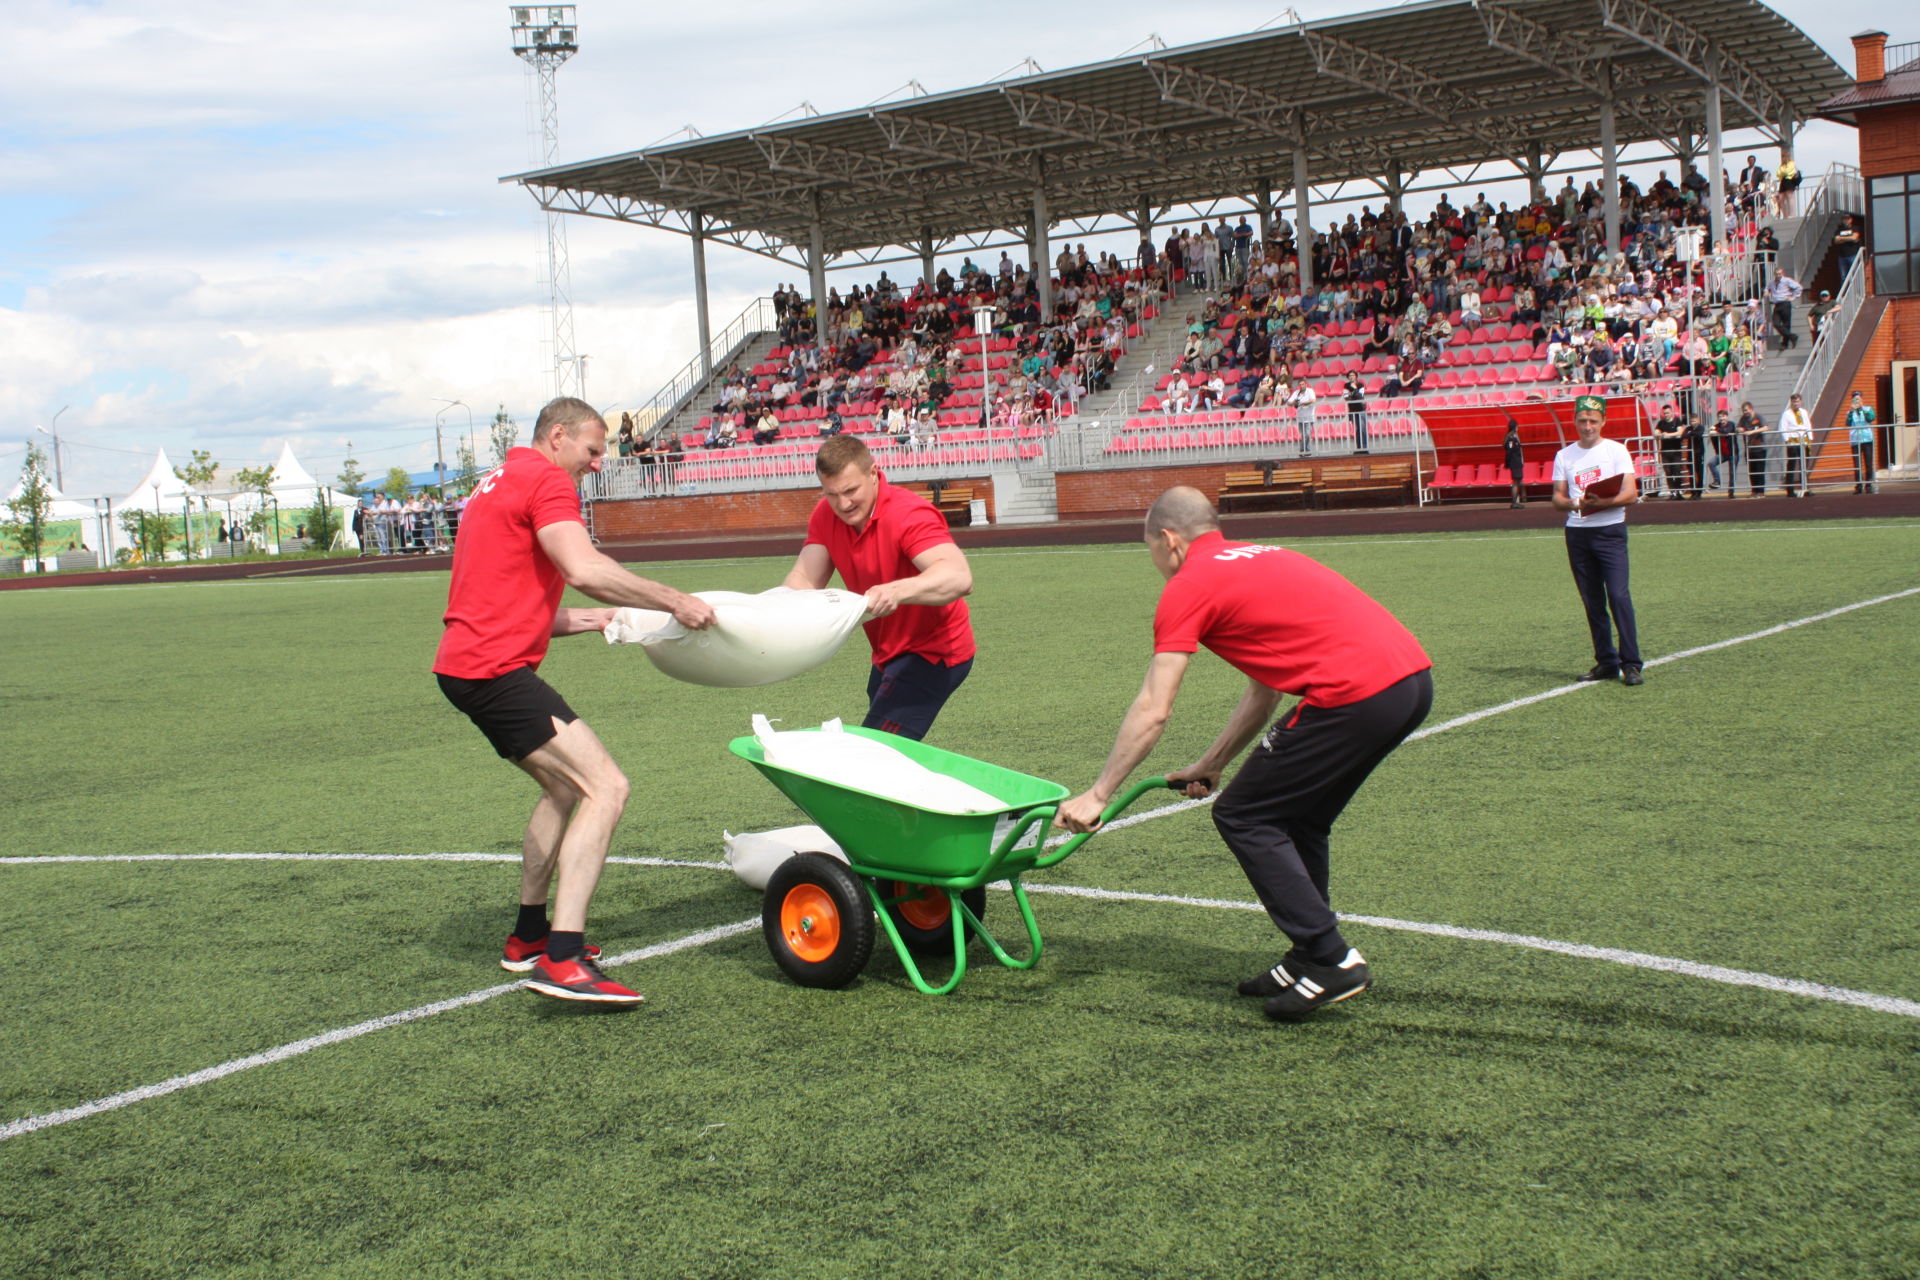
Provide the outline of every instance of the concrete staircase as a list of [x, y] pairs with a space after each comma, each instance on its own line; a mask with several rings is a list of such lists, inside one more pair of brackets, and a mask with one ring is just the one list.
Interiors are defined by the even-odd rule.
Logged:
[[[696, 430], [700, 419], [713, 416], [712, 406], [718, 397], [719, 384], [725, 372], [725, 367], [716, 365], [711, 378], [697, 388], [684, 407], [669, 417], [661, 429], [682, 436]], [[767, 359], [780, 340], [777, 332], [764, 332], [754, 335], [740, 350], [735, 360], [744, 371]]]
[[995, 500], [995, 523], [1002, 525], [1027, 525], [1051, 523], [1058, 519], [1057, 490], [1054, 473], [1041, 471], [1024, 472], [1014, 467], [997, 464], [990, 472]]
[[[1169, 371], [1184, 349], [1186, 334], [1186, 305], [1198, 302], [1189, 291], [1169, 295], [1162, 305], [1158, 317], [1130, 347], [1109, 391], [1083, 397], [1072, 422], [1082, 425], [1123, 420], [1136, 412], [1137, 397], [1128, 393], [1152, 394], [1153, 384]], [[1136, 386], [1136, 382], [1149, 365], [1155, 370]]]

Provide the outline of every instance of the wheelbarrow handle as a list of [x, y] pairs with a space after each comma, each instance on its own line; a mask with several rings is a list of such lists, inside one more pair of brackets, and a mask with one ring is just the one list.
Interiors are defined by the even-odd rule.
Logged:
[[[1108, 805], [1101, 815], [1101, 829], [1148, 792], [1163, 789], [1184, 791], [1187, 782], [1171, 783], [1162, 775], [1142, 779], [1134, 784]], [[1068, 839], [1058, 848], [1036, 860], [1035, 869], [1045, 868], [1061, 861], [1094, 835], [1099, 833], [1095, 831], [1077, 834]], [[1050, 819], [1056, 806], [1049, 806], [1044, 816]]]

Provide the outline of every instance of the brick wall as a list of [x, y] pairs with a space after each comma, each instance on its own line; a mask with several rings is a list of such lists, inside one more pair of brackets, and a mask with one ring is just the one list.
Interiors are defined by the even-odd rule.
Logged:
[[1864, 177], [1920, 172], [1920, 104], [1904, 104], [1860, 112], [1859, 146], [1861, 170]]
[[1175, 485], [1188, 484], [1211, 497], [1222, 487], [1227, 470], [1245, 471], [1253, 464], [1242, 462], [1230, 464], [1203, 465], [1127, 471], [1070, 473], [1056, 476], [1058, 516], [1062, 521], [1142, 517], [1163, 491]]
[[[594, 506], [595, 533], [604, 541], [622, 543], [644, 542], [720, 532], [802, 534], [821, 492], [816, 486], [804, 488], [666, 498], [603, 501]], [[953, 486], [971, 488], [975, 498], [986, 500], [989, 520], [995, 515], [991, 481], [984, 478], [956, 480]], [[913, 490], [925, 492], [924, 485], [906, 485]]]

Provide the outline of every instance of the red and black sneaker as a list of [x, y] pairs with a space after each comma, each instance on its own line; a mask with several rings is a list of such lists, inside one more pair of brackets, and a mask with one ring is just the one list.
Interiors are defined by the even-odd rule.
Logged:
[[644, 996], [607, 978], [592, 958], [585, 955], [571, 960], [554, 962], [543, 952], [533, 963], [533, 975], [524, 982], [528, 989], [540, 994], [559, 999], [619, 1006], [633, 1006], [644, 1002]]
[[[532, 942], [525, 941], [516, 936], [510, 936], [504, 945], [501, 963], [502, 968], [511, 972], [523, 973], [532, 970], [537, 959], [545, 953], [547, 941], [545, 937]], [[592, 944], [585, 944], [585, 953], [588, 959], [597, 961], [601, 954], [601, 948]]]

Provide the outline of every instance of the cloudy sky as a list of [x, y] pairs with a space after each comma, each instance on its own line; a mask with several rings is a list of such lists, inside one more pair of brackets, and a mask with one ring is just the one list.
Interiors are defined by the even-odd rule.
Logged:
[[[367, 472], [432, 466], [435, 413], [457, 398], [482, 425], [501, 404], [526, 425], [547, 391], [536, 271], [545, 229], [528, 195], [495, 179], [531, 167], [525, 70], [509, 50], [508, 4], [469, 0], [290, 2], [286, 0], [6, 0], [15, 53], [0, 88], [0, 484], [10, 484], [36, 428], [58, 421], [70, 494], [124, 493], [162, 445], [177, 463], [198, 447], [229, 466], [270, 461], [287, 440], [315, 474], [331, 479], [350, 446]], [[766, 3], [744, 0], [713, 8], [589, 0], [578, 7], [582, 52], [559, 73], [562, 163], [645, 147], [689, 123], [710, 134], [754, 126], [790, 112], [804, 99], [825, 112], [861, 107], [915, 80], [937, 93], [999, 77], [1029, 55], [1048, 71], [1114, 57], [1156, 34], [1173, 46], [1238, 34], [1277, 16], [1242, 4], [1127, 0], [1036, 6], [1025, 0]], [[694, 353], [689, 244], [675, 234], [569, 219], [577, 350], [588, 354], [589, 398], [614, 407], [643, 400]], [[760, 257], [716, 247], [707, 254], [715, 328], [792, 273]], [[1775, 6], [1851, 70], [1850, 35], [1877, 20], [1863, 0], [1787, 0]], [[1855, 158], [1851, 130], [1817, 124], [1800, 139], [1803, 169]], [[1299, 2], [1308, 20], [1366, 10], [1379, 3]], [[442, 416], [450, 437], [467, 430], [467, 411], [456, 406]]]

